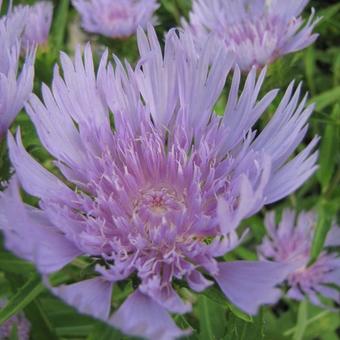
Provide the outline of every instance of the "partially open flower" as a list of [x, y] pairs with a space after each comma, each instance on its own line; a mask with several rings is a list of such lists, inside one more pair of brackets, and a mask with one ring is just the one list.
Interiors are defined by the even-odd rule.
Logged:
[[42, 45], [47, 42], [50, 29], [52, 21], [53, 11], [53, 4], [49, 1], [40, 1], [31, 6], [28, 6], [28, 11], [27, 15], [25, 28], [23, 36], [23, 47], [34, 45]]
[[288, 297], [298, 300], [302, 300], [306, 295], [315, 305], [321, 305], [319, 294], [340, 304], [340, 293], [338, 289], [340, 288], [340, 258], [336, 253], [326, 250], [331, 246], [340, 246], [340, 228], [336, 225], [333, 226], [328, 235], [325, 245], [325, 249], [314, 264], [308, 266], [310, 259], [310, 253], [314, 236], [317, 217], [314, 212], [302, 213], [296, 218], [296, 214], [291, 210], [284, 210], [281, 222], [277, 225], [275, 222], [275, 214], [272, 212], [267, 214], [266, 219], [266, 226], [268, 233], [259, 249], [259, 253], [262, 259], [270, 259], [276, 261], [288, 263], [292, 261], [299, 262], [300, 266], [290, 273], [287, 280], [289, 286]]
[[21, 39], [25, 25], [25, 18], [27, 14], [27, 7], [25, 10], [18, 12], [10, 12], [0, 19], [0, 140], [3, 138], [7, 130], [14, 119], [23, 106], [28, 97], [32, 91], [33, 86], [34, 66], [33, 68], [34, 58], [34, 49], [28, 49], [24, 63], [20, 71], [18, 71], [21, 46], [22, 46]]
[[183, 20], [183, 26], [194, 33], [200, 43], [211, 32], [217, 36], [222, 44], [228, 49], [236, 53], [236, 63], [243, 70], [247, 71], [253, 66], [260, 67], [271, 63], [277, 58], [283, 55], [300, 50], [314, 42], [318, 35], [311, 32], [319, 20], [314, 20], [314, 10], [305, 26], [300, 15], [302, 11], [307, 4], [308, 0], [228, 0], [194, 0], [192, 11], [189, 16], [189, 23]]
[[[15, 140], [11, 134], [8, 140], [11, 159], [17, 174], [0, 198], [0, 224], [4, 231], [6, 246], [18, 255], [34, 262], [42, 273], [47, 274], [59, 270], [80, 255], [95, 267], [97, 276], [75, 283], [53, 288], [54, 292], [80, 311], [104, 320], [127, 333], [154, 339], [173, 338], [186, 333], [176, 326], [169, 313], [185, 313], [191, 310], [190, 303], [181, 299], [173, 282], [181, 282], [194, 291], [200, 292], [216, 281], [229, 300], [246, 312], [254, 314], [262, 304], [275, 303], [281, 294], [275, 286], [286, 277], [291, 265], [266, 261], [222, 261], [222, 256], [240, 244], [236, 228], [242, 219], [255, 213], [266, 204], [274, 202], [288, 195], [303, 183], [316, 169], [315, 139], [295, 157], [290, 157], [306, 133], [308, 119], [314, 106], [305, 107], [306, 97], [299, 103], [300, 87], [294, 92], [291, 83], [272, 119], [260, 134], [251, 128], [277, 95], [276, 89], [257, 99], [266, 71], [257, 78], [255, 68], [250, 72], [240, 96], [240, 71], [236, 68], [224, 116], [215, 115], [214, 108], [235, 59], [222, 48], [215, 51], [213, 39], [206, 40], [207, 48], [200, 53], [196, 51], [190, 34], [179, 35], [173, 30], [166, 35], [164, 55], [151, 25], [147, 35], [140, 29], [138, 39], [141, 58], [134, 70], [128, 63], [125, 69], [116, 57], [114, 67], [107, 59], [107, 51], [103, 56], [96, 76], [90, 46], [86, 47], [83, 60], [79, 49], [73, 61], [63, 53], [61, 58], [64, 80], [56, 67], [51, 91], [45, 84], [42, 89], [42, 100], [32, 95], [27, 111], [35, 125], [42, 143], [55, 159], [60, 178], [47, 171], [24, 150], [19, 130]], [[118, 310], [111, 313], [112, 288], [117, 282], [133, 278], [135, 289]], [[39, 208], [22, 203], [19, 193], [19, 182], [28, 194], [39, 198]]]
[[153, 15], [158, 7], [157, 0], [72, 0], [73, 5], [81, 15], [82, 22], [82, 26], [86, 32], [101, 34], [111, 38], [125, 38], [135, 34], [137, 30], [138, 26], [145, 28], [148, 23], [154, 22]]

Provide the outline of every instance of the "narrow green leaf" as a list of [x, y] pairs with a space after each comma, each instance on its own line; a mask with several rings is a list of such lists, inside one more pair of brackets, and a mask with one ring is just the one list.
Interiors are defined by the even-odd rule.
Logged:
[[307, 301], [305, 300], [300, 303], [298, 313], [297, 321], [295, 331], [293, 336], [293, 340], [302, 340], [306, 329], [307, 323]]
[[316, 109], [320, 111], [329, 106], [335, 103], [340, 102], [340, 86], [339, 86], [327, 91], [326, 91], [319, 95], [312, 98], [309, 102], [310, 103], [316, 103]]
[[340, 85], [340, 54], [338, 54], [335, 58], [335, 60], [333, 64], [333, 78], [334, 86], [336, 86]]
[[59, 0], [58, 3], [59, 3], [53, 23], [50, 38], [51, 36], [51, 42], [52, 40], [54, 50], [59, 52], [63, 44], [66, 31], [66, 29], [69, 7], [69, 0]]
[[312, 94], [316, 93], [315, 80], [315, 73], [316, 63], [315, 50], [314, 46], [310, 46], [306, 51], [304, 55], [304, 59], [306, 76], [309, 88], [310, 88]]
[[4, 308], [0, 312], [0, 325], [25, 307], [33, 300], [44, 290], [44, 286], [41, 281], [41, 279], [37, 276], [33, 276], [28, 280], [26, 284], [19, 289], [8, 302]]
[[[320, 322], [318, 321], [326, 316], [328, 316], [331, 312], [329, 311], [322, 311], [322, 312], [311, 318], [306, 321], [306, 326], [310, 326], [311, 324], [315, 322]], [[295, 333], [296, 330], [296, 326], [293, 327], [284, 332], [284, 336], [289, 336]]]
[[327, 234], [330, 229], [332, 225], [333, 219], [337, 209], [337, 204], [333, 202], [329, 202], [324, 200], [322, 200], [319, 205], [318, 210], [318, 216], [316, 228], [312, 244], [310, 264], [314, 263], [323, 249]]
[[[319, 163], [319, 169], [317, 173], [317, 177], [321, 185], [324, 193], [326, 192], [335, 169], [336, 161], [336, 154], [339, 146], [340, 138], [339, 139], [340, 131], [340, 127], [336, 124], [329, 124], [325, 126], [325, 131], [321, 141]], [[340, 120], [340, 105], [335, 105], [331, 118], [335, 121]]]
[[325, 22], [330, 19], [340, 11], [340, 3], [338, 3], [331, 6], [328, 6], [324, 9], [318, 12], [318, 16], [322, 17], [322, 21]]

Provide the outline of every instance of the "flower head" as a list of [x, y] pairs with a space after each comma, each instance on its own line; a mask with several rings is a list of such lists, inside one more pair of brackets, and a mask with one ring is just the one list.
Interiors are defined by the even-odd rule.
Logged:
[[[31, 6], [28, 6], [28, 11], [27, 15], [25, 28], [23, 36], [23, 47], [34, 45], [41, 45], [47, 42], [48, 37], [52, 21], [53, 11], [53, 4], [49, 1], [40, 1]], [[19, 10], [25, 6], [17, 6], [17, 10]]]
[[[17, 331], [17, 338], [21, 340], [29, 340], [30, 334], [30, 330], [31, 326], [29, 322], [26, 318], [23, 313], [18, 313], [0, 325], [0, 339], [10, 339], [13, 331], [13, 328], [16, 327]], [[0, 300], [0, 307], [3, 307], [5, 305], [6, 301], [2, 300]]]
[[144, 27], [153, 20], [152, 16], [158, 7], [157, 0], [73, 0], [73, 5], [81, 15], [83, 29], [91, 33], [98, 33], [111, 38], [125, 38], [135, 34], [138, 26]]
[[[296, 219], [296, 214], [291, 210], [285, 210], [280, 223], [276, 226], [275, 219], [275, 214], [272, 212], [267, 214], [265, 222], [268, 234], [259, 248], [259, 255], [264, 259], [270, 259], [280, 262], [298, 261], [301, 265], [291, 273], [289, 275], [287, 279], [289, 287], [288, 296], [294, 299], [301, 300], [306, 296], [315, 304], [320, 305], [319, 294], [340, 304], [340, 294], [338, 290], [329, 286], [332, 285], [340, 286], [340, 257], [333, 253], [327, 250], [323, 251], [316, 262], [309, 266], [310, 254], [315, 231], [316, 219], [316, 214], [313, 212], [306, 213], [302, 212]], [[328, 235], [326, 242], [325, 247], [336, 246], [340, 246], [340, 228], [334, 224]]]
[[231, 0], [227, 1], [221, 0], [194, 0], [192, 11], [189, 16], [189, 23], [183, 21], [183, 26], [193, 32], [200, 43], [208, 33], [212, 32], [223, 42], [227, 49], [236, 52], [236, 62], [242, 70], [248, 70], [253, 66], [260, 67], [270, 63], [280, 56], [303, 49], [315, 41], [317, 37], [312, 31], [318, 20], [313, 20], [314, 15], [313, 11], [306, 25], [303, 27], [303, 20], [300, 15], [309, 0], [289, 0], [285, 1], [277, 0]]
[[[268, 126], [258, 136], [252, 126], [275, 98], [277, 91], [271, 91], [261, 99], [257, 99], [266, 71], [256, 79], [256, 69], [251, 70], [240, 97], [240, 71], [236, 68], [224, 117], [216, 115], [214, 109], [234, 60], [224, 49], [214, 50], [215, 42], [210, 39], [206, 41], [207, 49], [197, 53], [190, 33], [178, 34], [173, 30], [166, 35], [164, 55], [151, 25], [147, 35], [139, 29], [138, 41], [141, 58], [134, 70], [128, 63], [125, 69], [116, 57], [114, 67], [107, 59], [107, 51], [103, 56], [96, 76], [90, 46], [85, 47], [84, 60], [78, 49], [74, 61], [62, 53], [63, 80], [56, 67], [51, 91], [45, 84], [42, 89], [43, 102], [33, 95], [26, 110], [34, 123], [42, 143], [54, 158], [63, 180], [46, 170], [25, 151], [18, 131], [16, 141], [10, 134], [8, 140], [11, 159], [17, 174], [0, 198], [0, 224], [5, 232], [6, 247], [18, 255], [34, 262], [43, 274], [57, 271], [77, 257], [82, 256], [95, 267], [98, 274], [95, 278], [54, 288], [54, 292], [83, 312], [105, 320], [127, 333], [155, 339], [176, 337], [183, 333], [168, 314], [190, 312], [191, 304], [182, 300], [175, 288], [174, 281], [183, 281], [192, 290], [200, 292], [216, 281], [228, 298], [244, 311], [254, 314], [261, 304], [276, 302], [281, 292], [274, 287], [287, 276], [286, 264], [263, 261], [220, 262], [216, 260], [231, 250], [241, 242], [236, 231], [239, 221], [259, 210], [264, 205], [281, 199], [299, 187], [315, 170], [316, 153], [312, 151], [318, 139], [313, 140], [306, 149], [293, 158], [292, 153], [306, 134], [306, 123], [314, 106], [305, 107], [306, 97], [299, 103], [300, 87], [294, 92], [291, 84]], [[112, 285], [133, 277], [137, 288], [114, 314], [110, 314]], [[40, 198], [39, 209], [24, 204], [19, 196], [18, 181], [29, 195]]]
[[21, 38], [25, 25], [25, 18], [27, 14], [27, 8], [19, 12], [10, 12], [0, 19], [0, 140], [1, 140], [12, 122], [24, 104], [32, 90], [33, 86], [34, 66], [33, 68], [34, 57], [34, 53], [33, 49], [29, 49], [19, 75], [18, 74], [19, 63], [21, 44]]

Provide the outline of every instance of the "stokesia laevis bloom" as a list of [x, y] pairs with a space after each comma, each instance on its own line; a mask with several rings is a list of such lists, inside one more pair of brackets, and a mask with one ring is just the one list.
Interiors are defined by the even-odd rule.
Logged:
[[[51, 90], [45, 84], [42, 88], [42, 102], [34, 94], [26, 108], [43, 144], [53, 157], [60, 174], [59, 178], [45, 169], [24, 150], [19, 130], [15, 140], [11, 134], [8, 139], [11, 161], [17, 173], [0, 199], [0, 225], [4, 231], [6, 247], [18, 255], [34, 262], [44, 275], [59, 270], [80, 255], [95, 267], [98, 276], [79, 282], [52, 288], [55, 293], [80, 311], [104, 320], [126, 333], [153, 339], [172, 339], [186, 333], [176, 326], [169, 313], [185, 313], [191, 310], [190, 303], [182, 300], [173, 283], [181, 281], [194, 291], [200, 292], [216, 281], [229, 300], [247, 313], [254, 314], [260, 305], [276, 302], [281, 293], [275, 286], [285, 279], [291, 265], [266, 261], [245, 261], [221, 262], [217, 260], [239, 244], [237, 226], [242, 219], [255, 213], [264, 205], [285, 197], [301, 185], [316, 169], [315, 139], [295, 157], [290, 157], [307, 132], [307, 121], [314, 106], [305, 107], [306, 97], [299, 103], [300, 85], [295, 92], [291, 83], [272, 119], [259, 135], [251, 128], [276, 97], [276, 90], [267, 93], [262, 99], [258, 98], [265, 75], [264, 69], [257, 79], [255, 68], [250, 72], [240, 96], [240, 71], [236, 68], [224, 117], [214, 114], [214, 106], [222, 91], [228, 74], [234, 62], [232, 55], [226, 54], [224, 48], [214, 49], [215, 42], [209, 37], [205, 51], [197, 52], [190, 33], [177, 34], [174, 29], [166, 35], [164, 55], [153, 28], [149, 26], [147, 35], [140, 29], [137, 37], [141, 58], [134, 70], [128, 63], [125, 69], [116, 57], [114, 67], [108, 60], [107, 51], [103, 56], [96, 76], [90, 46], [85, 47], [84, 60], [78, 49], [74, 61], [64, 54], [60, 55], [64, 80], [56, 67]], [[111, 293], [115, 283], [132, 278], [136, 289], [111, 315]], [[40, 199], [38, 208], [22, 203], [19, 193], [19, 182], [27, 193]]]
[[[11, 335], [13, 331], [13, 328], [16, 327], [16, 329], [17, 339], [22, 340], [29, 340], [30, 334], [31, 325], [30, 324], [23, 313], [18, 313], [0, 325], [0, 339], [11, 339]], [[0, 300], [0, 307], [2, 307], [6, 304], [6, 300]]]
[[302, 11], [307, 4], [308, 0], [228, 0], [194, 0], [192, 10], [189, 16], [189, 23], [183, 20], [183, 26], [194, 33], [199, 44], [211, 31], [224, 43], [228, 50], [234, 51], [236, 55], [236, 62], [241, 69], [247, 71], [253, 66], [259, 67], [271, 63], [280, 56], [300, 50], [313, 43], [318, 35], [311, 32], [319, 20], [313, 20], [314, 14], [314, 9], [306, 25], [300, 15]]
[[[315, 212], [302, 212], [297, 217], [294, 211], [288, 209], [283, 212], [282, 218], [279, 224], [275, 224], [275, 213], [271, 212], [266, 215], [265, 223], [268, 234], [264, 239], [262, 244], [258, 249], [258, 253], [262, 259], [269, 259], [280, 262], [298, 261], [301, 265], [290, 274], [287, 279], [289, 287], [287, 294], [288, 297], [298, 300], [303, 300], [306, 295], [311, 302], [317, 305], [322, 305], [318, 296], [319, 294], [340, 304], [340, 294], [339, 290], [340, 286], [340, 258], [336, 253], [328, 251], [329, 247], [340, 246], [340, 227], [334, 224], [327, 237], [325, 245], [325, 249], [320, 255], [316, 262], [309, 266], [311, 248], [315, 230], [317, 218]], [[337, 286], [339, 289], [332, 287], [331, 285]]]
[[[53, 11], [53, 4], [49, 1], [43, 1], [35, 3], [34, 5], [28, 7], [26, 22], [25, 28], [22, 40], [23, 40], [23, 47], [34, 45], [42, 45], [47, 42], [50, 29], [52, 21]], [[22, 6], [18, 6], [19, 9], [24, 7]]]
[[34, 61], [34, 52], [32, 48], [27, 51], [26, 57], [20, 72], [18, 73], [21, 44], [20, 39], [24, 29], [25, 23], [25, 18], [27, 14], [27, 7], [26, 9], [19, 12], [10, 12], [0, 19], [0, 140], [2, 139], [10, 125], [22, 107], [32, 91], [33, 85], [34, 69], [33, 65]]
[[101, 34], [111, 38], [125, 38], [135, 34], [137, 30], [138, 26], [145, 28], [148, 23], [152, 23], [154, 21], [153, 16], [154, 13], [159, 6], [156, 0], [72, 0], [73, 5], [81, 15], [83, 29], [88, 32]]

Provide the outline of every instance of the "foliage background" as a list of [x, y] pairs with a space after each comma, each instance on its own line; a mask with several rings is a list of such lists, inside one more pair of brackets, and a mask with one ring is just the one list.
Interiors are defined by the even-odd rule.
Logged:
[[[310, 121], [310, 129], [306, 139], [306, 143], [316, 134], [321, 135], [319, 166], [317, 174], [292, 196], [266, 209], [274, 209], [280, 212], [285, 207], [290, 206], [298, 210], [317, 209], [319, 216], [312, 257], [316, 258], [320, 251], [327, 231], [339, 208], [340, 196], [340, 151], [340, 5], [339, 1], [314, 0], [304, 12], [307, 17], [311, 6], [315, 7], [317, 15], [324, 17], [315, 30], [321, 35], [314, 45], [301, 52], [284, 57], [270, 66], [263, 91], [278, 87], [284, 89], [292, 79], [303, 82], [303, 89], [310, 92], [310, 101], [316, 103], [316, 110]], [[185, 327], [193, 327], [193, 334], [188, 339], [206, 340], [210, 339], [271, 340], [292, 339], [296, 340], [307, 339], [334, 340], [339, 339], [340, 318], [337, 313], [315, 307], [306, 301], [301, 303], [284, 300], [272, 308], [263, 308], [257, 317], [252, 318], [240, 312], [219, 296], [219, 291], [211, 289], [201, 296], [191, 294], [189, 298], [196, 302], [193, 314], [185, 317], [177, 317], [176, 321]], [[31, 339], [84, 339], [88, 340], [129, 339], [118, 332], [96, 320], [79, 314], [47, 292], [33, 266], [9, 253], [0, 245], [0, 297], [6, 297], [10, 300], [8, 306], [0, 311], [0, 323], [10, 316], [22, 310], [32, 325]], [[105, 45], [121, 58], [126, 58], [133, 63], [136, 59], [137, 53], [135, 37], [122, 41], [114, 41], [96, 36], [87, 36], [79, 29], [79, 19], [68, 0], [54, 0], [55, 10], [52, 30], [48, 45], [38, 50], [36, 64], [35, 92], [39, 94], [41, 82], [50, 83], [54, 64], [58, 59], [59, 51], [63, 50], [72, 54], [77, 42], [84, 42], [89, 39], [98, 51], [98, 58]], [[190, 0], [162, 0], [160, 8], [157, 12], [159, 24], [157, 30], [160, 38], [170, 28], [179, 25], [181, 15], [186, 16], [190, 8]], [[51, 159], [40, 143], [33, 127], [26, 114], [21, 112], [14, 123], [13, 130], [20, 124], [22, 130], [24, 143], [31, 154], [42, 162], [44, 166], [53, 171]], [[251, 227], [252, 237], [227, 258], [256, 259], [255, 248], [260, 242], [264, 234], [263, 212], [242, 223], [244, 227]], [[55, 278], [56, 282], [63, 279], [62, 275], [75, 279], [86, 275], [87, 268], [80, 261]], [[6, 155], [6, 146], [3, 142], [0, 147], [0, 179], [7, 179], [10, 175], [10, 170]], [[113, 295], [113, 305], [118, 305], [129, 292], [130, 285], [117, 287]], [[216, 112], [222, 112], [227, 95], [227, 87], [216, 107]], [[259, 128], [264, 125], [275, 108], [275, 102], [258, 124]], [[34, 0], [13, 2], [33, 4]], [[18, 338], [13, 330], [12, 340]]]

